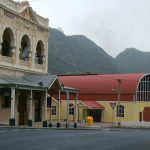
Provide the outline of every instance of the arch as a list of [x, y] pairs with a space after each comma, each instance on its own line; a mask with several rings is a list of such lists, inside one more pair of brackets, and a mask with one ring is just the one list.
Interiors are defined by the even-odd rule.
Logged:
[[19, 59], [27, 61], [29, 61], [29, 57], [31, 57], [29, 55], [31, 47], [30, 40], [28, 36], [29, 35], [24, 34], [26, 35], [23, 35], [21, 42], [21, 46], [20, 51]]
[[136, 100], [139, 101], [150, 101], [150, 74], [147, 74], [143, 76], [140, 80], [137, 87], [136, 94]]
[[43, 64], [43, 62], [42, 58], [44, 54], [44, 45], [42, 41], [40, 40], [39, 40], [36, 46], [35, 59], [35, 63], [39, 64]]
[[14, 47], [14, 36], [13, 32], [10, 28], [6, 28], [3, 33], [2, 40], [2, 51], [1, 52], [2, 56], [4, 56], [11, 57], [12, 55], [11, 51], [12, 47], [13, 45]]

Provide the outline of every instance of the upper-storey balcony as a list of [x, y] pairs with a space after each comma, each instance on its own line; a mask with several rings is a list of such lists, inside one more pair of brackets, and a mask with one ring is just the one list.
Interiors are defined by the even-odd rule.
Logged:
[[16, 48], [12, 48], [11, 52], [11, 56], [7, 56], [2, 53], [2, 49], [1, 51], [0, 58], [0, 66], [3, 67], [11, 69], [16, 69], [21, 70], [26, 72], [30, 72], [28, 71], [32, 72], [43, 73], [47, 73], [47, 71], [45, 67], [45, 56], [42, 57], [42, 64], [41, 64], [36, 61], [37, 57], [34, 61], [32, 58], [32, 56], [24, 57], [21, 59], [20, 58], [17, 60], [15, 49]]
[[35, 50], [32, 48], [29, 37], [26, 35], [23, 36], [19, 45], [20, 45], [18, 50], [15, 46], [12, 46], [14, 42], [13, 38], [13, 34], [10, 28], [6, 28], [4, 31], [3, 36], [3, 40], [1, 44], [0, 45], [0, 66], [3, 66], [8, 67], [12, 69], [18, 69], [26, 71], [30, 71], [47, 73], [47, 69], [46, 67], [47, 65], [44, 50], [44, 45], [42, 41], [40, 40], [35, 47]]

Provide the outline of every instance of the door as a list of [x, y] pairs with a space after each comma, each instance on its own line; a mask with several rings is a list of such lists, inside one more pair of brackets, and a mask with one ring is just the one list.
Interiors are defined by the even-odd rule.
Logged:
[[93, 121], [96, 122], [101, 122], [101, 110], [96, 110], [98, 109], [94, 110], [88, 110], [88, 116], [92, 116], [93, 117]]
[[145, 107], [143, 113], [143, 120], [147, 122], [150, 122], [150, 107]]
[[139, 120], [141, 123], [142, 119], [142, 112], [139, 112]]
[[18, 98], [18, 105], [19, 119], [19, 125], [27, 125], [28, 120], [27, 105], [27, 98], [26, 94], [21, 94]]
[[42, 112], [41, 100], [39, 96], [38, 98], [35, 99], [35, 122], [41, 122], [41, 118], [42, 114], [41, 112]]

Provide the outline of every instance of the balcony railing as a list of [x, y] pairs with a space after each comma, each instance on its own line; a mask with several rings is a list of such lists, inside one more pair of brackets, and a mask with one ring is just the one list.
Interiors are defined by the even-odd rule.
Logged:
[[2, 56], [0, 54], [0, 65], [3, 65], [9, 67], [7, 66], [12, 67], [17, 67], [18, 69], [21, 68], [19, 69], [31, 70], [29, 71], [33, 70], [34, 72], [34, 70], [38, 72], [43, 72], [45, 68], [44, 65], [40, 64], [36, 64], [35, 62], [34, 66], [32, 66], [33, 64], [31, 62], [23, 60], [19, 60], [19, 61], [16, 65], [16, 59], [15, 61], [12, 57]]
[[26, 67], [29, 67], [29, 63], [30, 65], [29, 61], [19, 60], [19, 64]]
[[35, 68], [38, 69], [44, 69], [44, 66], [41, 64], [35, 64]]

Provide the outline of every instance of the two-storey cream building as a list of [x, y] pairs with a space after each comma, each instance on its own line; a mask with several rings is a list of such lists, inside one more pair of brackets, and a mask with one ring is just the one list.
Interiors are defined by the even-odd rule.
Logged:
[[49, 20], [38, 15], [30, 6], [28, 1], [18, 2], [11, 0], [0, 0], [0, 124], [21, 125], [28, 125], [30, 126], [43, 123], [43, 127], [47, 125], [47, 92], [49, 94], [58, 88], [62, 88], [56, 76], [54, 76], [47, 74], [48, 70], [48, 48], [49, 26]]

